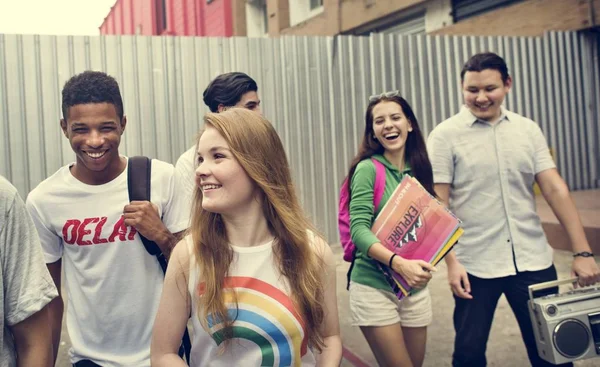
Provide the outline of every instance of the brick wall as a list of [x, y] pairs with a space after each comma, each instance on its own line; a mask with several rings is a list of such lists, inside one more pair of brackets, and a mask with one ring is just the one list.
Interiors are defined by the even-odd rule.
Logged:
[[597, 26], [600, 21], [600, 0], [530, 0], [525, 2], [519, 3], [471, 18], [433, 32], [431, 34], [454, 35], [467, 35], [471, 34], [484, 35], [531, 36], [538, 36], [549, 30], [559, 30], [563, 31], [584, 29], [593, 26], [590, 8], [590, 2], [596, 12], [595, 21]]
[[[600, 25], [600, 0], [528, 0], [507, 7], [498, 9], [431, 32], [431, 34], [474, 35], [503, 35], [538, 36], [549, 30], [580, 30]], [[269, 32], [270, 36], [285, 35], [332, 35], [347, 32], [397, 12], [423, 3], [427, 0], [324, 0], [324, 12], [293, 27], [279, 19], [286, 16], [288, 2], [297, 0], [268, 0], [269, 8]]]
[[244, 1], [231, 0], [232, 12], [231, 10], [232, 18], [232, 36], [247, 36], [246, 11], [246, 6]]
[[[425, 0], [379, 0], [375, 1], [355, 0], [324, 0], [324, 12], [292, 27], [280, 30], [280, 34], [291, 35], [334, 35], [339, 33], [348, 31], [393, 13], [427, 1]], [[276, 1], [296, 1], [294, 0], [273, 0]]]

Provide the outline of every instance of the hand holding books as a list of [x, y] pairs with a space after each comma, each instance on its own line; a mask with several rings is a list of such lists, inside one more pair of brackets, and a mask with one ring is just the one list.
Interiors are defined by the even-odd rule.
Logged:
[[433, 271], [435, 265], [449, 252], [463, 232], [459, 220], [443, 205], [425, 190], [415, 178], [406, 175], [391, 196], [377, 217], [371, 231], [376, 235], [383, 245], [397, 255], [387, 264], [379, 264], [381, 270], [399, 299], [410, 294], [412, 288], [422, 288], [432, 276], [427, 270]]
[[422, 260], [412, 260], [403, 258], [394, 254], [391, 263], [392, 270], [402, 276], [402, 277], [411, 288], [424, 288], [432, 277], [431, 272], [435, 272], [438, 270], [432, 265]]

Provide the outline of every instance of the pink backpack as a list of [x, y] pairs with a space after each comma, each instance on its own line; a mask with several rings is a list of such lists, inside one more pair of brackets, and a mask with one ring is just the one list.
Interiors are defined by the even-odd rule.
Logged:
[[[356, 248], [351, 238], [350, 229], [350, 216], [349, 209], [350, 197], [348, 189], [348, 178], [347, 176], [342, 185], [340, 192], [338, 219], [338, 226], [341, 244], [344, 252], [343, 259], [348, 262], [353, 262]], [[385, 167], [382, 163], [375, 159], [371, 158], [375, 166], [376, 172], [374, 187], [374, 195], [373, 199], [374, 205], [374, 210], [376, 210], [380, 203], [384, 193], [386, 176]]]

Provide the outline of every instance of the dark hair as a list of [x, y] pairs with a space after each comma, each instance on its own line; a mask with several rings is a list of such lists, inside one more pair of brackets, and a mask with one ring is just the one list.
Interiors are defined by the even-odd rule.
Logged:
[[205, 103], [213, 113], [218, 112], [218, 106], [222, 105], [226, 107], [231, 107], [236, 105], [241, 99], [244, 94], [251, 91], [257, 91], [258, 89], [257, 83], [251, 77], [244, 73], [240, 72], [232, 72], [219, 75], [210, 83], [203, 93], [203, 99]]
[[506, 63], [503, 58], [496, 54], [491, 52], [486, 52], [474, 55], [465, 63], [461, 72], [461, 82], [464, 81], [464, 74], [468, 71], [480, 72], [487, 69], [497, 70], [501, 75], [503, 83], [506, 84], [509, 77], [508, 68]]
[[[383, 97], [370, 102], [366, 111], [364, 136], [357, 155], [352, 161], [348, 175], [348, 178], [352, 177], [358, 164], [363, 160], [370, 158], [376, 154], [383, 154], [385, 150], [383, 146], [373, 137], [373, 110], [376, 105], [382, 102], [394, 102], [400, 105], [405, 115], [411, 123], [412, 131], [408, 134], [405, 146], [405, 157], [407, 157], [410, 165], [412, 176], [416, 178], [431, 195], [436, 196], [433, 185], [433, 176], [432, 167], [428, 155], [425, 142], [416, 117], [412, 109], [406, 100], [399, 96], [394, 96], [390, 97]], [[351, 191], [351, 179], [348, 179], [348, 193]]]
[[118, 116], [122, 120], [124, 115], [123, 104], [119, 86], [116, 80], [112, 77], [103, 72], [89, 70], [72, 77], [66, 82], [62, 90], [62, 108], [63, 118], [67, 120], [70, 107], [81, 104], [98, 103], [108, 103], [114, 105]]

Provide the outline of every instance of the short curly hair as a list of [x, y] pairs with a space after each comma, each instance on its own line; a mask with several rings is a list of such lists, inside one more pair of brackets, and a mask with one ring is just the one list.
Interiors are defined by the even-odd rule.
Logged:
[[63, 117], [66, 121], [68, 117], [69, 108], [76, 105], [94, 103], [108, 103], [114, 105], [118, 116], [122, 121], [124, 113], [122, 98], [118, 83], [114, 78], [103, 72], [88, 70], [74, 76], [69, 79], [65, 84], [62, 90], [62, 109]]
[[218, 112], [218, 106], [222, 105], [226, 107], [231, 107], [236, 105], [241, 99], [244, 94], [252, 91], [256, 92], [258, 88], [256, 81], [246, 74], [241, 72], [232, 72], [219, 75], [212, 81], [210, 83], [203, 93], [203, 98], [204, 102], [209, 108], [214, 113]]

